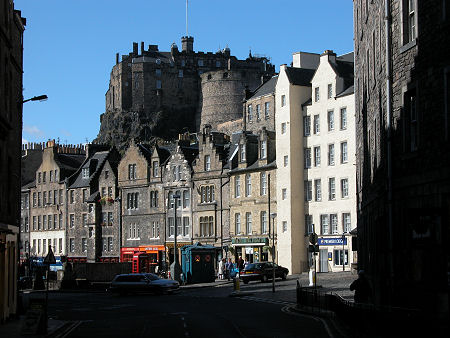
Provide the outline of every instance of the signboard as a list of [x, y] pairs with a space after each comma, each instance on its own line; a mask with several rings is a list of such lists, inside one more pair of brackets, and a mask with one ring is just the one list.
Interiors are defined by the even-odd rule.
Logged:
[[326, 246], [328, 245], [332, 246], [331, 245], [335, 246], [336, 245], [347, 245], [347, 238], [345, 237], [343, 242], [343, 238], [341, 237], [337, 237], [333, 238], [319, 238], [318, 241], [318, 245]]
[[331, 263], [332, 259], [332, 252], [328, 252], [328, 261], [330, 261]]
[[319, 250], [319, 246], [317, 245], [309, 245], [309, 252], [318, 252]]
[[44, 259], [44, 264], [56, 264], [56, 259], [51, 248], [51, 246], [49, 246], [49, 251], [47, 255]]
[[309, 236], [309, 240], [311, 244], [317, 244], [318, 237], [316, 233], [311, 233]]
[[261, 238], [259, 237], [255, 237], [253, 238], [232, 238], [232, 244], [252, 244], [269, 245], [269, 239], [266, 237]]

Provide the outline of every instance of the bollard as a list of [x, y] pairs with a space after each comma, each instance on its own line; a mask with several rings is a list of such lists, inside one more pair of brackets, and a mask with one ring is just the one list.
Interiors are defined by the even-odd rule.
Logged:
[[240, 291], [240, 282], [239, 278], [234, 278], [233, 282], [234, 286], [234, 291]]
[[313, 269], [310, 269], [309, 274], [309, 286], [313, 286], [314, 284], [314, 280]]

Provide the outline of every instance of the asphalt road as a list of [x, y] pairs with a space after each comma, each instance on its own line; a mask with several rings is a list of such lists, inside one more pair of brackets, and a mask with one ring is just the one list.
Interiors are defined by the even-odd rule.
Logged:
[[119, 296], [102, 292], [94, 293], [52, 293], [49, 297], [49, 317], [59, 320], [71, 321], [72, 325], [58, 336], [63, 337], [147, 337], [151, 336], [172, 337], [314, 337], [333, 337], [332, 331], [325, 320], [289, 311], [294, 299], [289, 296], [296, 281], [277, 282], [278, 296], [271, 298], [262, 295], [267, 292], [272, 293], [271, 283], [251, 283], [243, 289], [243, 292], [252, 292], [243, 297], [228, 297], [233, 290], [230, 284], [217, 287], [194, 289], [185, 289], [175, 295], [157, 295], [147, 294]]

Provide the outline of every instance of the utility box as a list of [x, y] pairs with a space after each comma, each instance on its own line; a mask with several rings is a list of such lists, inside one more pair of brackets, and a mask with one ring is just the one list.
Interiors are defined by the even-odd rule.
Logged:
[[216, 247], [209, 245], [203, 245], [199, 242], [193, 245], [188, 245], [181, 248], [182, 268], [184, 279], [187, 284], [202, 283], [211, 282], [215, 281], [215, 259]]

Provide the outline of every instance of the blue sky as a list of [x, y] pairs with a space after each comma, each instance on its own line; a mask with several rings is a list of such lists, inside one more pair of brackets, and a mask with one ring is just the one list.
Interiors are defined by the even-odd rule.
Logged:
[[[100, 0], [14, 0], [15, 8], [21, 11], [27, 22], [24, 38], [24, 99], [47, 93], [49, 99], [44, 102], [29, 102], [24, 104], [23, 129], [23, 140], [31, 142], [42, 142], [48, 139], [60, 139], [61, 143], [84, 143], [97, 137], [100, 125], [99, 116], [104, 112], [105, 98], [111, 69], [115, 62], [115, 53], [128, 54], [132, 49], [132, 43], [158, 44], [161, 51], [169, 51], [172, 41], [181, 46], [180, 38], [186, 34], [185, 10], [186, 0], [132, 0], [128, 1]], [[249, 52], [269, 56], [278, 71], [280, 63], [290, 64], [294, 52], [303, 51], [320, 53], [327, 49], [332, 49], [339, 55], [353, 50], [353, 19], [352, 0], [229, 0], [225, 1], [209, 0], [189, 0], [189, 35], [195, 36], [194, 47], [195, 51], [214, 52], [227, 46], [231, 49], [231, 53], [239, 58], [246, 58]]]

